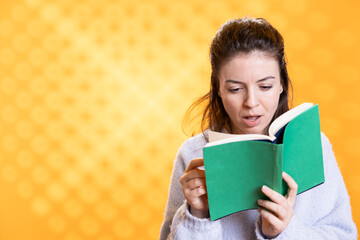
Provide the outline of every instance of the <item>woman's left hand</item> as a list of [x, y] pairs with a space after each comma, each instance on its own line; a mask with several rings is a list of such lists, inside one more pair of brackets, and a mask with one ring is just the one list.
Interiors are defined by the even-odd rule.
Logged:
[[265, 200], [258, 200], [259, 207], [258, 210], [261, 216], [262, 224], [262, 233], [266, 236], [272, 238], [276, 237], [280, 233], [285, 230], [291, 219], [294, 214], [293, 208], [295, 203], [297, 192], [298, 187], [296, 182], [287, 173], [283, 172], [282, 177], [288, 183], [289, 189], [287, 195], [283, 196], [275, 191], [264, 185], [262, 188], [262, 192], [273, 201]]

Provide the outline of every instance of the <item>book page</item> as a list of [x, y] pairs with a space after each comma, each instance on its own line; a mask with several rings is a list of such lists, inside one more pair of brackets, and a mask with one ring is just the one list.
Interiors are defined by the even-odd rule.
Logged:
[[209, 143], [205, 145], [205, 147], [223, 144], [227, 143], [240, 141], [257, 140], [267, 140], [272, 141], [272, 140], [269, 136], [265, 135], [257, 134], [234, 134], [222, 133], [211, 131], [209, 129], [208, 133], [209, 139]]
[[300, 114], [313, 106], [313, 103], [303, 103], [292, 109], [286, 112], [273, 121], [269, 128], [269, 136], [273, 139], [275, 139], [275, 134], [284, 126]]

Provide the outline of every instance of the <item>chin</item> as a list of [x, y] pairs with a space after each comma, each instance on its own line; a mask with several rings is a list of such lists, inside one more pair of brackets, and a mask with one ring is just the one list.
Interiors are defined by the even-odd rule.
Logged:
[[232, 133], [235, 134], [266, 134], [265, 131], [264, 127], [260, 126], [256, 126], [251, 128], [244, 126], [240, 126], [235, 129], [233, 129]]
[[253, 129], [248, 129], [245, 131], [243, 132], [246, 134], [265, 134], [265, 131], [261, 128], [262, 129], [258, 128], [251, 128]]

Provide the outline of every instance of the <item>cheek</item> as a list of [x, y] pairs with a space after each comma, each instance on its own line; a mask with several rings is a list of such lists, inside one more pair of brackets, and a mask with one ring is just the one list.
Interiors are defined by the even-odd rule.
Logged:
[[265, 105], [267, 106], [267, 111], [268, 111], [272, 114], [274, 114], [278, 106], [280, 94], [274, 94], [274, 95], [270, 97], [265, 101]]
[[225, 110], [230, 117], [231, 117], [233, 113], [234, 113], [236, 109], [235, 106], [234, 107], [232, 101], [229, 101], [229, 99], [223, 98], [222, 100], [224, 108], [225, 108]]
[[229, 109], [229, 104], [227, 100], [223, 98], [222, 101], [224, 107], [226, 111], [227, 113]]
[[223, 104], [225, 108], [227, 111], [230, 110], [234, 110], [238, 108], [238, 102], [233, 99], [230, 97], [226, 97], [224, 98], [223, 99]]

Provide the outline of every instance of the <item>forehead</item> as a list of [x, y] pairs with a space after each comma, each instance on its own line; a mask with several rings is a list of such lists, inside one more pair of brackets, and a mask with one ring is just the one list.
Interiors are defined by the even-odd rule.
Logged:
[[255, 76], [263, 77], [262, 75], [270, 74], [278, 76], [279, 74], [279, 65], [276, 59], [268, 53], [259, 51], [254, 51], [246, 54], [242, 53], [238, 54], [230, 58], [221, 65], [220, 70], [220, 78], [227, 77], [225, 78], [232, 77], [247, 77], [252, 76], [257, 77]]

